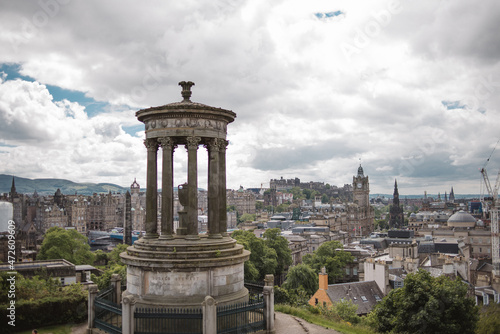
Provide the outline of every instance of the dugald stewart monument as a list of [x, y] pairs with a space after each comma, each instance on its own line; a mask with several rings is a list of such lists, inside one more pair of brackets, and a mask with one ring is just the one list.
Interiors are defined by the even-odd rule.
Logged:
[[[147, 308], [168, 307], [192, 307], [199, 306], [207, 296], [211, 296], [219, 306], [248, 301], [248, 291], [244, 286], [244, 263], [251, 254], [227, 235], [226, 200], [226, 171], [227, 125], [235, 120], [236, 115], [233, 111], [212, 107], [191, 101], [191, 88], [195, 83], [181, 81], [183, 101], [137, 111], [136, 116], [145, 126], [147, 157], [146, 234], [121, 254], [122, 261], [127, 265], [127, 288], [123, 295], [124, 301], [128, 297], [134, 299], [138, 306]], [[204, 147], [208, 155], [208, 233], [202, 235], [198, 233], [197, 204], [197, 152], [200, 146]], [[173, 221], [173, 152], [180, 146], [185, 146], [188, 158], [187, 182], [178, 187], [179, 200], [183, 207], [179, 213], [179, 225], [174, 234]], [[158, 152], [161, 148], [162, 154], [162, 162], [161, 223], [158, 227], [157, 186], [157, 168]]]

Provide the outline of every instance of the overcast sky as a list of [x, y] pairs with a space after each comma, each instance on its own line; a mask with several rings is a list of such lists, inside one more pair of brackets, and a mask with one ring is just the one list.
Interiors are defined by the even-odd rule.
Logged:
[[[430, 1], [139, 1], [82, 1], [60, 0], [21, 1], [0, 0], [0, 173], [32, 178], [63, 178], [78, 182], [109, 182], [128, 187], [136, 177], [142, 187], [146, 182], [146, 150], [143, 144], [144, 127], [135, 117], [135, 110], [181, 101], [179, 81], [194, 81], [192, 101], [233, 110], [238, 116], [228, 127], [227, 180], [228, 188], [269, 186], [269, 179], [298, 177], [303, 181], [320, 181], [340, 186], [351, 182], [360, 162], [370, 179], [371, 193], [392, 193], [395, 177], [401, 194], [445, 193], [454, 187], [455, 193], [480, 193], [480, 170], [500, 138], [500, 3], [496, 1], [434, 0]], [[177, 148], [175, 156], [175, 185], [185, 182], [186, 154], [184, 148]], [[493, 182], [500, 168], [500, 150], [499, 146], [486, 166]], [[206, 187], [206, 150], [198, 150], [200, 187]]]

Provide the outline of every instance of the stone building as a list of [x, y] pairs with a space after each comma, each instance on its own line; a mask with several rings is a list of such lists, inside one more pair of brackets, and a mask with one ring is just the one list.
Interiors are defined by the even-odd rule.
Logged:
[[68, 226], [68, 216], [66, 211], [64, 208], [60, 208], [55, 202], [53, 205], [45, 207], [43, 214], [42, 221], [42, 229], [41, 234], [45, 234], [46, 231], [52, 227], [57, 227], [64, 228]]
[[256, 197], [255, 193], [246, 190], [241, 187], [237, 190], [227, 190], [226, 195], [227, 201], [227, 205], [230, 206], [234, 205], [236, 210], [240, 216], [246, 213], [251, 214], [256, 214]]
[[353, 236], [365, 236], [370, 234], [374, 229], [374, 219], [375, 215], [373, 207], [370, 205], [369, 194], [369, 180], [368, 176], [365, 176], [362, 166], [360, 165], [356, 176], [353, 176], [353, 191], [354, 205], [348, 205], [346, 209], [347, 213], [347, 222], [348, 232]]

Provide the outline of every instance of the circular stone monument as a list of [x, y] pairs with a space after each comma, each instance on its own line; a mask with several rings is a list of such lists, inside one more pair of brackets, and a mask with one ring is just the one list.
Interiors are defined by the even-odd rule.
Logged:
[[[248, 301], [248, 292], [244, 285], [244, 263], [251, 254], [227, 235], [226, 196], [226, 170], [227, 124], [234, 121], [236, 114], [232, 111], [191, 102], [191, 88], [195, 83], [182, 81], [178, 84], [182, 86], [183, 101], [141, 110], [136, 113], [137, 118], [145, 124], [146, 134], [145, 145], [147, 149], [146, 231], [145, 236], [137, 241], [120, 255], [127, 268], [127, 289], [123, 295], [133, 297], [139, 307], [179, 307], [200, 306], [207, 295], [213, 297], [219, 305], [238, 303]], [[208, 153], [208, 231], [206, 235], [198, 235], [197, 170], [197, 150], [200, 145], [204, 146]], [[178, 195], [183, 208], [179, 213], [179, 226], [174, 234], [173, 227], [173, 152], [180, 144], [187, 148], [188, 160], [187, 183], [180, 185]], [[157, 227], [157, 153], [160, 146], [162, 150], [162, 193], [160, 234]]]

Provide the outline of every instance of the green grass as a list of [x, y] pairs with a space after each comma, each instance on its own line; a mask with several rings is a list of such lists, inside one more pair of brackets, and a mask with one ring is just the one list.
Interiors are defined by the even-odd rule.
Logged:
[[275, 307], [275, 311], [276, 311], [292, 315], [305, 320], [309, 322], [329, 329], [333, 329], [339, 332], [346, 334], [375, 334], [376, 332], [372, 329], [368, 327], [359, 324], [355, 325], [342, 321], [337, 321], [330, 319], [326, 318], [320, 314], [315, 314], [311, 312], [304, 308], [294, 307], [288, 305], [276, 304]]
[[[72, 332], [72, 327], [78, 325], [76, 324], [65, 324], [61, 325], [57, 325], [38, 328], [37, 329], [39, 334], [71, 334]], [[16, 333], [19, 334], [31, 334], [33, 330], [25, 330], [27, 331], [23, 331]]]

